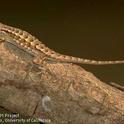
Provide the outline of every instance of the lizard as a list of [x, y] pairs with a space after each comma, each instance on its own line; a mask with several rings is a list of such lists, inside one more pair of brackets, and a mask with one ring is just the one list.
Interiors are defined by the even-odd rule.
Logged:
[[6, 25], [2, 23], [0, 23], [0, 41], [7, 41], [13, 44], [15, 44], [19, 47], [23, 49], [28, 52], [32, 53], [35, 57], [36, 58], [32, 61], [35, 62], [37, 64], [41, 63], [44, 59], [45, 58], [50, 58], [55, 60], [55, 61], [71, 63], [75, 63], [95, 65], [100, 65], [117, 64], [124, 64], [124, 60], [112, 61], [104, 61], [85, 59], [77, 57], [70, 56], [68, 55], [64, 55], [54, 51], [46, 46], [38, 39], [37, 38], [26, 31], [22, 30], [21, 29]]

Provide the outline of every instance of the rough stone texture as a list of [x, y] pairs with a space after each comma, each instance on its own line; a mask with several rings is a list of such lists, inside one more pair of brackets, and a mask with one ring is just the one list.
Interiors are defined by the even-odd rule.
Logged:
[[48, 61], [44, 64], [40, 66], [32, 63], [33, 56], [21, 50], [15, 46], [5, 43], [1, 43], [0, 46], [0, 106], [11, 111], [15, 113], [20, 113], [21, 115], [34, 117], [44, 119], [50, 119], [52, 124], [124, 124], [124, 92], [121, 91], [115, 88], [110, 86], [96, 78], [92, 73], [86, 71], [79, 66], [73, 64]]

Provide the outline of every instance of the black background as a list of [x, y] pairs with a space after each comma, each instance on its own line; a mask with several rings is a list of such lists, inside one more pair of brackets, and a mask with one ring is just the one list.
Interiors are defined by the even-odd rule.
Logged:
[[[101, 60], [119, 60], [124, 59], [124, 2], [119, 0], [108, 1], [80, 0], [39, 0], [27, 1], [10, 0], [6, 1], [0, 1], [0, 22], [23, 29], [29, 32], [37, 37], [42, 41], [49, 47], [56, 51], [64, 54], [71, 55], [83, 58]], [[119, 83], [124, 85], [124, 65], [110, 65], [100, 66], [82, 65], [84, 68], [93, 73], [102, 80], [108, 82], [114, 82]]]

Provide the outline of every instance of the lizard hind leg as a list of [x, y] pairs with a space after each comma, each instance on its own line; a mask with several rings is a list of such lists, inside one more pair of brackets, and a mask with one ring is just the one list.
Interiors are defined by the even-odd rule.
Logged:
[[[44, 66], [46, 65], [46, 61], [45, 61], [47, 57], [46, 56], [45, 54], [41, 54], [40, 56], [36, 57], [33, 61], [33, 63], [39, 66], [38, 68], [41, 70], [47, 71], [43, 69], [43, 67], [46, 68]], [[41, 72], [40, 72], [36, 74], [41, 74]]]
[[41, 66], [45, 64], [46, 62], [45, 63], [46, 57], [46, 56], [47, 55], [43, 54], [39, 56], [34, 59], [33, 62], [38, 65], [42, 65]]
[[51, 76], [52, 74], [48, 67], [47, 66], [47, 62], [48, 58], [47, 55], [43, 54], [39, 56], [34, 59], [33, 62], [34, 63], [39, 66], [40, 67], [38, 67], [41, 71], [36, 74], [42, 74], [44, 71], [44, 73], [48, 72]]

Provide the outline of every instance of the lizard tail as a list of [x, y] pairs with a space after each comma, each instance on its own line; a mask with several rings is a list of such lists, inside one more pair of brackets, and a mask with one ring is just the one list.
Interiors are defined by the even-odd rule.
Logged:
[[56, 53], [57, 54], [53, 54], [53, 57], [51, 54], [51, 56], [59, 61], [66, 62], [68, 62], [72, 63], [70, 62], [75, 63], [85, 64], [94, 65], [104, 65], [117, 64], [124, 64], [124, 60], [119, 60], [115, 61], [117, 60], [113, 61], [101, 61], [97, 60], [99, 61], [95, 60], [83, 59], [81, 58], [70, 56], [58, 54]]

